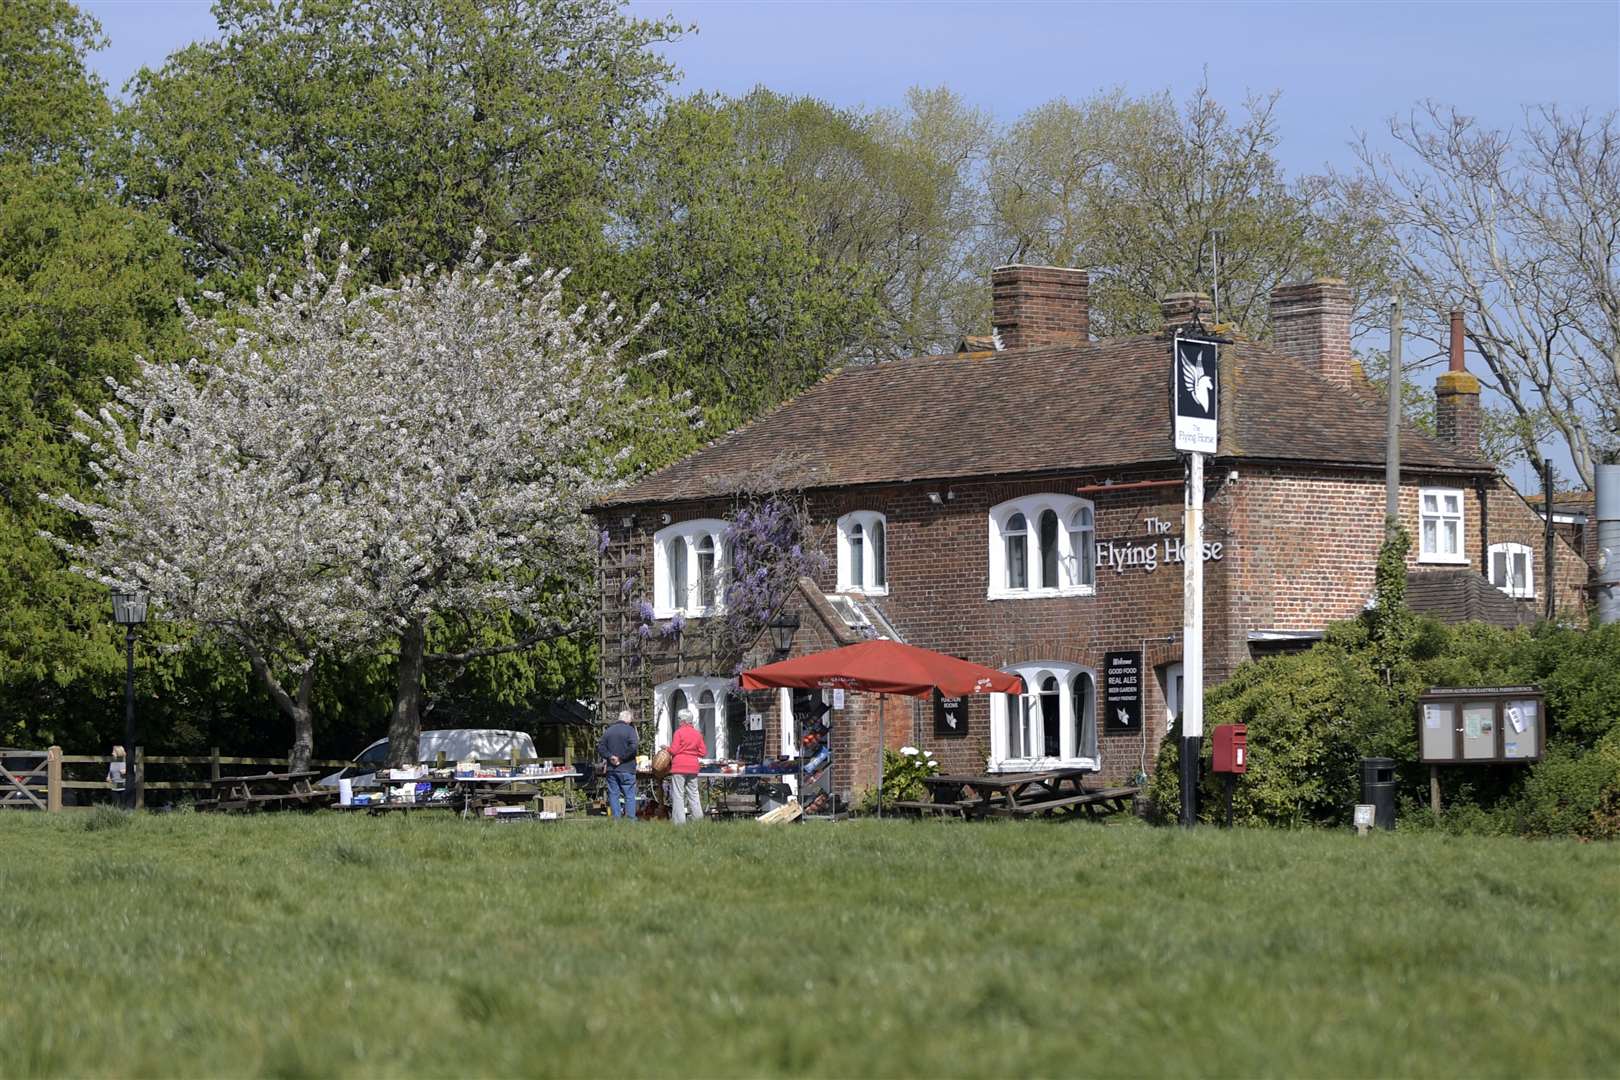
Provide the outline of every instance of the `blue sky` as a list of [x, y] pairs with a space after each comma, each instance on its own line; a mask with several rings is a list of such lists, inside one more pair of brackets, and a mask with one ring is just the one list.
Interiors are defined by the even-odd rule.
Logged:
[[[684, 89], [742, 93], [761, 83], [782, 92], [811, 94], [845, 106], [900, 106], [908, 87], [946, 85], [1003, 121], [1058, 96], [1077, 98], [1119, 86], [1136, 95], [1168, 89], [1181, 100], [1206, 76], [1217, 99], [1236, 110], [1248, 92], [1282, 92], [1277, 108], [1280, 159], [1292, 175], [1354, 164], [1347, 145], [1358, 129], [1378, 138], [1388, 117], [1427, 97], [1451, 104], [1497, 127], [1514, 124], [1524, 104], [1545, 103], [1605, 110], [1620, 107], [1620, 2], [1312, 3], [850, 2], [752, 2], [704, 0], [635, 1], [630, 10], [647, 18], [667, 14], [699, 28], [668, 51], [684, 73]], [[159, 66], [170, 51], [216, 32], [208, 4], [197, 0], [90, 0], [81, 5], [98, 17], [112, 42], [93, 64], [116, 92], [141, 65]]]

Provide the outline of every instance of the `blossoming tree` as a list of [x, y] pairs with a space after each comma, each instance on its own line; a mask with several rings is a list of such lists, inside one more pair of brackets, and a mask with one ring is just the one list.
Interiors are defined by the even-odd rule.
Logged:
[[[595, 315], [563, 304], [563, 272], [530, 273], [527, 259], [485, 265], [475, 244], [467, 263], [446, 273], [429, 269], [392, 287], [351, 288], [352, 263], [345, 248], [330, 277], [309, 256], [303, 277], [284, 293], [272, 282], [253, 299], [209, 319], [186, 313], [203, 355], [184, 364], [148, 363], [98, 416], [80, 415], [98, 483], [95, 501], [52, 498], [89, 522], [90, 538], [60, 539], [79, 571], [103, 583], [148, 588], [161, 615], [193, 624], [237, 643], [295, 728], [295, 758], [308, 759], [311, 745], [309, 696], [315, 659], [398, 646], [398, 690], [389, 729], [391, 765], [415, 760], [427, 667], [437, 661], [456, 665], [583, 628], [593, 550], [583, 507], [608, 491], [624, 472], [632, 428], [670, 422], [670, 413], [626, 389], [627, 348], [636, 331], [606, 302]], [[430, 652], [430, 630], [452, 624], [469, 644], [454, 652]], [[492, 640], [490, 628], [511, 626], [514, 615], [526, 630]]]

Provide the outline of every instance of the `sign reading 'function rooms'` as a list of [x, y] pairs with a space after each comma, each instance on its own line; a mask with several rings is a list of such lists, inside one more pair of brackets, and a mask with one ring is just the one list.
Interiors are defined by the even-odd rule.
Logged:
[[1216, 453], [1219, 381], [1217, 346], [1216, 342], [1176, 336], [1172, 355], [1172, 387], [1174, 446], [1177, 451], [1211, 454]]

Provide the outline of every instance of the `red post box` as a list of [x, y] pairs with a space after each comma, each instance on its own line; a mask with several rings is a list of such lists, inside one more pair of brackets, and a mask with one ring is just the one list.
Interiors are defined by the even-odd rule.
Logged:
[[1246, 724], [1224, 724], [1215, 726], [1213, 730], [1213, 772], [1243, 774], [1247, 769]]

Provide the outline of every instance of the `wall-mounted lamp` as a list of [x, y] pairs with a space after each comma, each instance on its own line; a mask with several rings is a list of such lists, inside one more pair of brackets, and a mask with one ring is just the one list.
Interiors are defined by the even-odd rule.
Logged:
[[622, 527], [629, 529], [633, 527], [635, 519], [633, 515], [626, 515], [621, 520]]
[[671, 515], [667, 512], [660, 515], [661, 524], [666, 525], [670, 524], [671, 520]]
[[927, 496], [930, 503], [936, 505], [941, 505], [946, 501], [954, 501], [954, 490], [946, 490], [945, 492], [933, 491], [929, 492]]
[[768, 625], [775, 653], [778, 659], [785, 658], [791, 650], [794, 636], [800, 625], [800, 617], [798, 613], [785, 611], [780, 613]]

